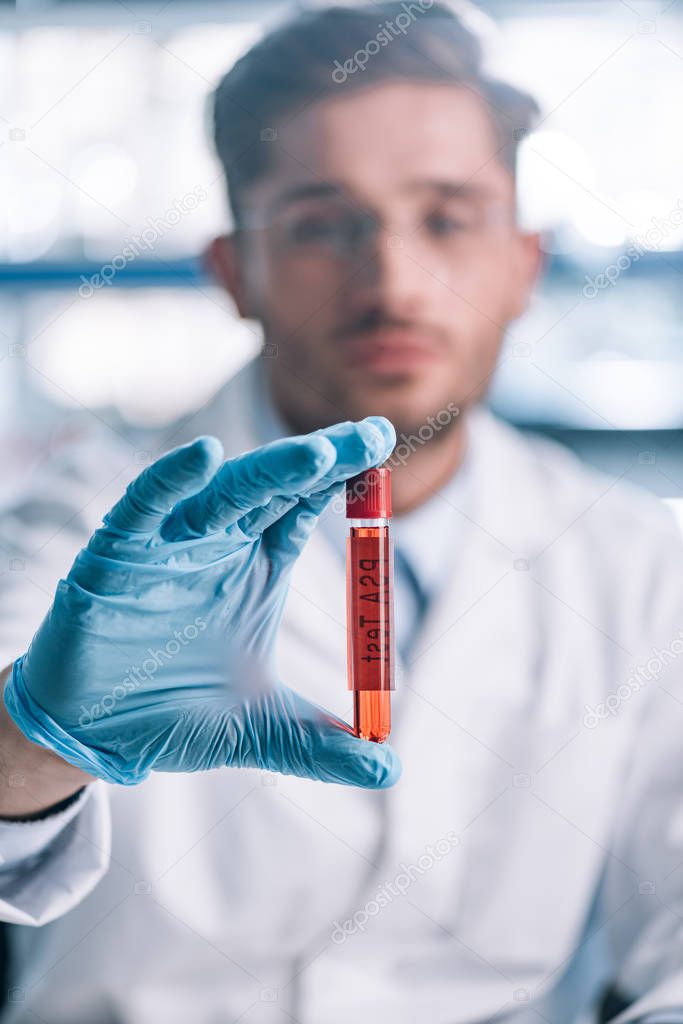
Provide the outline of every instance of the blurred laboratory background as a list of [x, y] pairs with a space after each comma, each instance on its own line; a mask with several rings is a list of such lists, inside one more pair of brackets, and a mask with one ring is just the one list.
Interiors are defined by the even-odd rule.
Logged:
[[[209, 237], [229, 225], [223, 182], [208, 142], [206, 100], [218, 78], [274, 17], [291, 6], [251, 0], [111, 0], [22, 0], [19, 13], [0, 3], [0, 384], [0, 494], [30, 466], [46, 432], [68, 430], [70, 421], [86, 414], [145, 427], [161, 425], [204, 401], [257, 350], [261, 339], [253, 325], [239, 324], [228, 300], [202, 270], [201, 252]], [[486, 0], [468, 14], [486, 41], [491, 69], [534, 92], [543, 106], [542, 124], [522, 143], [518, 198], [524, 223], [543, 230], [547, 270], [531, 310], [511, 331], [490, 401], [507, 419], [560, 437], [616, 477], [624, 472], [676, 504], [683, 499], [683, 182], [683, 2], [679, 0]], [[155, 242], [131, 258], [126, 242], [147, 229]], [[91, 282], [104, 266], [115, 268], [105, 281]]]

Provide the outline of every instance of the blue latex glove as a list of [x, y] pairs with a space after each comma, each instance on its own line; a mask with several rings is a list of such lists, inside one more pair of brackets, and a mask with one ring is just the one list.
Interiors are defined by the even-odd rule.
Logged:
[[[342, 722], [303, 699], [279, 680], [273, 652], [292, 567], [325, 505], [349, 477], [386, 459], [396, 441], [393, 429], [386, 419], [371, 417], [357, 423], [345, 422], [312, 434], [280, 440], [222, 464], [222, 445], [209, 436], [164, 455], [133, 482], [79, 555], [66, 579], [59, 582], [53, 604], [25, 655], [16, 662], [3, 694], [11, 717], [28, 738], [90, 774], [120, 784], [137, 784], [153, 770], [190, 772], [225, 766], [249, 766], [328, 781], [375, 788], [391, 785], [400, 775], [400, 764], [390, 748], [359, 740]], [[306, 650], [302, 649], [301, 670], [306, 672]]]

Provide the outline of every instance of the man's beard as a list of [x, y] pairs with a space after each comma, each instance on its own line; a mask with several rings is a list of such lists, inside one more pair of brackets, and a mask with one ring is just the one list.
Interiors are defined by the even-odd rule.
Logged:
[[281, 390], [275, 378], [272, 392], [280, 415], [294, 434], [302, 434], [330, 426], [347, 419], [360, 419], [368, 415], [383, 415], [390, 420], [396, 431], [397, 444], [409, 445], [412, 449], [445, 444], [463, 425], [462, 411], [453, 400], [448, 399], [421, 415], [413, 410], [407, 413], [389, 403], [380, 403], [376, 406], [359, 409], [351, 402], [347, 403], [343, 394], [335, 394], [328, 402], [323, 386], [314, 388], [315, 401], [311, 403], [297, 401], [289, 389]]
[[462, 418], [455, 395], [445, 395], [420, 411], [410, 407], [410, 398], [401, 401], [400, 391], [407, 388], [409, 395], [411, 387], [404, 374], [384, 378], [382, 383], [383, 395], [376, 402], [365, 400], [362, 387], [356, 397], [334, 375], [333, 369], [317, 363], [309, 346], [292, 344], [293, 337], [286, 338], [282, 345], [272, 341], [274, 334], [264, 325], [264, 336], [270, 351], [277, 353], [272, 359], [264, 358], [264, 370], [269, 389], [280, 415], [294, 433], [305, 433], [327, 427], [348, 419], [357, 420], [369, 415], [384, 415], [391, 421], [399, 438], [417, 437], [420, 446], [433, 442], [442, 443], [458, 428]]

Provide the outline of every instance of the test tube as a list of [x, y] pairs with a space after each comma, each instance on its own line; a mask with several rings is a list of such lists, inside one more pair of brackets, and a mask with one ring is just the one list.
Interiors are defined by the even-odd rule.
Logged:
[[390, 532], [391, 504], [391, 470], [385, 467], [371, 468], [346, 482], [346, 515], [349, 527], [347, 542], [347, 644], [348, 686], [354, 696], [354, 731], [358, 737], [376, 742], [383, 742], [389, 737], [391, 726], [391, 692], [394, 688], [393, 567], [393, 552]]

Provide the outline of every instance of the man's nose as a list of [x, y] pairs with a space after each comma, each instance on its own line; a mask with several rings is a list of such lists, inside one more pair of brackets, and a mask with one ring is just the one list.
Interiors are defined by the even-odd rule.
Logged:
[[384, 229], [376, 232], [371, 243], [359, 258], [357, 270], [352, 275], [350, 282], [354, 305], [378, 305], [397, 317], [410, 318], [419, 314], [427, 304], [429, 295], [436, 283], [411, 254], [410, 238]]

